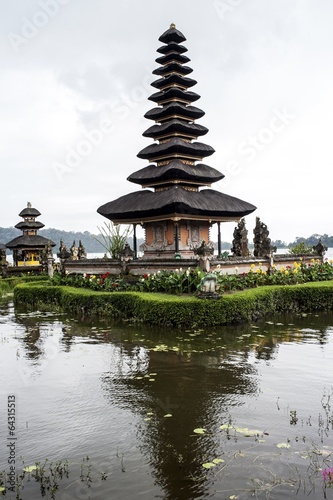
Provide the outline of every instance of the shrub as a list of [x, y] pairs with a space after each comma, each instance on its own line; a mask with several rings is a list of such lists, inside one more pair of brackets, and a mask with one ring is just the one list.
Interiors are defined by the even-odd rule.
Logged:
[[42, 303], [61, 307], [65, 312], [90, 315], [97, 314], [105, 316], [120, 317], [142, 321], [151, 324], [175, 327], [196, 326], [210, 326], [251, 321], [269, 315], [279, 312], [302, 312], [314, 310], [324, 310], [333, 309], [333, 281], [322, 283], [307, 283], [303, 285], [279, 286], [266, 286], [250, 289], [227, 295], [218, 300], [212, 300], [200, 299], [193, 296], [179, 296], [155, 293], [131, 292], [120, 292], [112, 293], [73, 288], [66, 286], [44, 286], [37, 283], [33, 285], [21, 284], [14, 289], [14, 299], [16, 304], [25, 304], [35, 307]]

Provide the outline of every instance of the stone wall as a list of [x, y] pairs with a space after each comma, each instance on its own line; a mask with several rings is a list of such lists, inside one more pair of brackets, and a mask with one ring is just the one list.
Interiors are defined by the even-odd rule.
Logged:
[[[104, 259], [65, 260], [62, 264], [64, 273], [75, 274], [84, 274], [101, 275], [107, 273], [116, 276], [123, 274], [135, 276], [141, 276], [145, 274], [151, 274], [160, 270], [175, 270], [180, 268], [185, 269], [191, 268], [194, 269], [200, 265], [199, 258], [183, 259], [185, 258], [155, 259], [148, 259], [142, 258], [124, 261], [102, 258]], [[312, 259], [318, 259], [322, 261], [323, 257], [318, 255], [296, 256], [288, 254], [284, 255], [279, 254], [271, 258], [256, 258], [252, 256], [246, 257], [231, 257], [224, 259], [218, 259], [213, 256], [209, 261], [210, 271], [218, 269], [224, 273], [235, 274], [248, 273], [253, 265], [258, 268], [259, 266], [264, 271], [268, 271], [274, 265], [278, 270], [283, 267], [292, 266], [295, 261], [301, 261], [310, 263]]]

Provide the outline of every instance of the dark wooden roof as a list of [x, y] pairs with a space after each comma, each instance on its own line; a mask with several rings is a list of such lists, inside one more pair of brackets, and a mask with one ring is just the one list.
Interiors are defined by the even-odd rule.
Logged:
[[183, 181], [192, 183], [201, 183], [203, 186], [220, 180], [225, 177], [221, 172], [207, 165], [203, 164], [189, 165], [179, 160], [173, 160], [166, 165], [160, 166], [152, 165], [152, 164], [133, 173], [126, 179], [132, 182], [144, 186], [159, 184], [163, 182], [178, 181]]
[[145, 118], [157, 121], [176, 118], [177, 117], [181, 117], [189, 121], [192, 121], [196, 119], [200, 118], [205, 115], [205, 112], [199, 108], [195, 107], [196, 106], [184, 105], [176, 102], [172, 102], [162, 107], [157, 107], [150, 110], [144, 115]]
[[[43, 248], [47, 245], [50, 240], [39, 235], [23, 235], [15, 238], [6, 244], [6, 247], [10, 249], [21, 248]], [[52, 247], [56, 245], [52, 240], [51, 242]]]
[[215, 150], [211, 146], [198, 142], [188, 142], [176, 137], [177, 138], [172, 138], [166, 142], [158, 144], [155, 143], [141, 150], [137, 155], [139, 158], [146, 159], [150, 161], [155, 161], [172, 156], [176, 158], [179, 157], [198, 159], [198, 160], [211, 155]]
[[174, 42], [170, 42], [169, 44], [161, 46], [157, 50], [158, 53], [167, 54], [167, 53], [172, 52], [184, 53], [188, 51], [188, 49], [184, 46]]
[[36, 221], [22, 221], [15, 225], [15, 228], [22, 230], [29, 229], [40, 229], [44, 227], [44, 225], [42, 222]]
[[170, 28], [166, 31], [159, 37], [159, 41], [163, 43], [168, 44], [172, 42], [177, 43], [177, 44], [186, 41], [186, 39], [184, 35], [178, 30], [174, 27], [170, 26]]
[[138, 220], [143, 221], [152, 219], [157, 220], [163, 220], [166, 216], [172, 218], [172, 217], [181, 216], [185, 219], [197, 216], [216, 220], [220, 219], [222, 220], [226, 219], [235, 220], [251, 213], [257, 208], [253, 205], [232, 196], [209, 189], [204, 189], [198, 192], [190, 191], [178, 186], [174, 186], [169, 189], [155, 192], [147, 190], [138, 191], [125, 195], [98, 208], [97, 212], [109, 219], [115, 222], [129, 223]]
[[194, 138], [205, 135], [208, 131], [207, 128], [199, 124], [186, 122], [181, 120], [173, 119], [161, 124], [156, 124], [147, 129], [143, 134], [144, 137], [150, 137], [156, 139], [163, 137], [167, 135], [184, 135], [189, 136]]
[[192, 68], [188, 67], [190, 66], [185, 66], [176, 62], [172, 62], [169, 64], [156, 69], [152, 72], [155, 75], [162, 76], [166, 76], [171, 73], [176, 73], [182, 75], [187, 75], [193, 72]]
[[157, 92], [151, 95], [148, 99], [154, 102], [161, 103], [165, 102], [169, 100], [177, 100], [181, 102], [184, 101], [188, 103], [194, 102], [200, 98], [200, 95], [194, 92], [184, 90], [177, 87], [171, 87], [165, 91]]
[[164, 88], [166, 88], [174, 85], [178, 85], [181, 87], [189, 88], [197, 84], [197, 81], [193, 79], [186, 77], [184, 77], [176, 73], [174, 73], [162, 78], [158, 79], [151, 83], [152, 86], [159, 89]]
[[181, 54], [177, 51], [171, 51], [166, 54], [155, 59], [155, 61], [159, 64], [163, 64], [161, 65], [167, 64], [171, 62], [177, 62], [183, 64], [190, 62], [190, 60], [188, 57]]
[[32, 207], [25, 207], [18, 215], [21, 217], [29, 217], [29, 216], [33, 217], [37, 217], [41, 215], [41, 213], [36, 209]]

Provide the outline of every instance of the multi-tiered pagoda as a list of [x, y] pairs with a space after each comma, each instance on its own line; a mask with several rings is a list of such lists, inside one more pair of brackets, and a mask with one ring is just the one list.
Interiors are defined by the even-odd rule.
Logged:
[[143, 136], [154, 139], [154, 143], [139, 152], [138, 157], [149, 161], [149, 165], [128, 176], [129, 181], [140, 185], [145, 189], [127, 194], [98, 208], [98, 212], [116, 224], [134, 224], [134, 237], [137, 223], [145, 228], [145, 243], [143, 247], [145, 257], [165, 258], [179, 254], [183, 257], [193, 257], [193, 251], [204, 241], [209, 242], [211, 225], [217, 222], [220, 248], [220, 222], [237, 221], [254, 211], [256, 207], [251, 204], [236, 198], [211, 189], [200, 189], [222, 179], [225, 175], [200, 161], [214, 153], [214, 148], [196, 140], [208, 132], [207, 128], [195, 122], [206, 113], [192, 104], [201, 97], [190, 89], [198, 82], [186, 76], [193, 72], [186, 64], [191, 60], [183, 54], [188, 51], [181, 43], [187, 39], [173, 24], [158, 40], [164, 44], [156, 51], [162, 55], [155, 60], [161, 66], [152, 72], [160, 77], [151, 84], [157, 91], [149, 99], [158, 105], [144, 115], [156, 123], [145, 131]]
[[29, 201], [26, 207], [18, 214], [24, 220], [15, 225], [15, 228], [20, 229], [23, 234], [15, 238], [6, 244], [6, 247], [13, 251], [13, 266], [41, 266], [41, 254], [45, 249], [46, 246], [50, 246], [54, 247], [55, 243], [37, 234], [38, 230], [44, 227], [43, 223], [35, 219], [42, 214], [36, 209], [34, 209]]

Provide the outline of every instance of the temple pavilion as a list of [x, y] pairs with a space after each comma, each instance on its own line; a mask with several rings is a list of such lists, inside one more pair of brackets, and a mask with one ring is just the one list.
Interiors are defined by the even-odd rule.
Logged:
[[152, 84], [156, 91], [148, 99], [157, 105], [145, 114], [145, 118], [155, 122], [142, 135], [156, 142], [142, 149], [137, 156], [149, 162], [147, 166], [131, 174], [128, 178], [130, 182], [141, 185], [143, 189], [120, 197], [101, 206], [96, 211], [116, 224], [134, 224], [134, 250], [136, 254], [136, 225], [141, 225], [145, 230], [144, 258], [166, 258], [177, 255], [186, 258], [193, 258], [194, 251], [204, 241], [209, 244], [211, 224], [218, 224], [218, 253], [221, 254], [221, 222], [237, 221], [254, 211], [256, 207], [249, 203], [209, 188], [212, 184], [224, 178], [224, 174], [201, 162], [214, 153], [214, 148], [196, 140], [207, 133], [208, 129], [195, 121], [204, 116], [205, 112], [192, 104], [201, 97], [191, 90], [197, 82], [188, 76], [193, 70], [186, 64], [191, 60], [185, 55], [187, 48], [182, 44], [186, 39], [173, 23], [168, 30], [160, 36], [159, 40], [163, 45], [157, 49], [159, 56], [156, 61], [160, 66], [152, 72], [158, 77]]
[[54, 248], [55, 243], [37, 234], [38, 230], [44, 227], [43, 223], [35, 219], [42, 214], [37, 209], [33, 208], [30, 202], [28, 202], [26, 207], [18, 214], [24, 220], [15, 225], [15, 228], [20, 229], [23, 234], [15, 238], [6, 244], [5, 246], [13, 251], [13, 266], [41, 266], [41, 252], [44, 251], [46, 246], [50, 245]]

